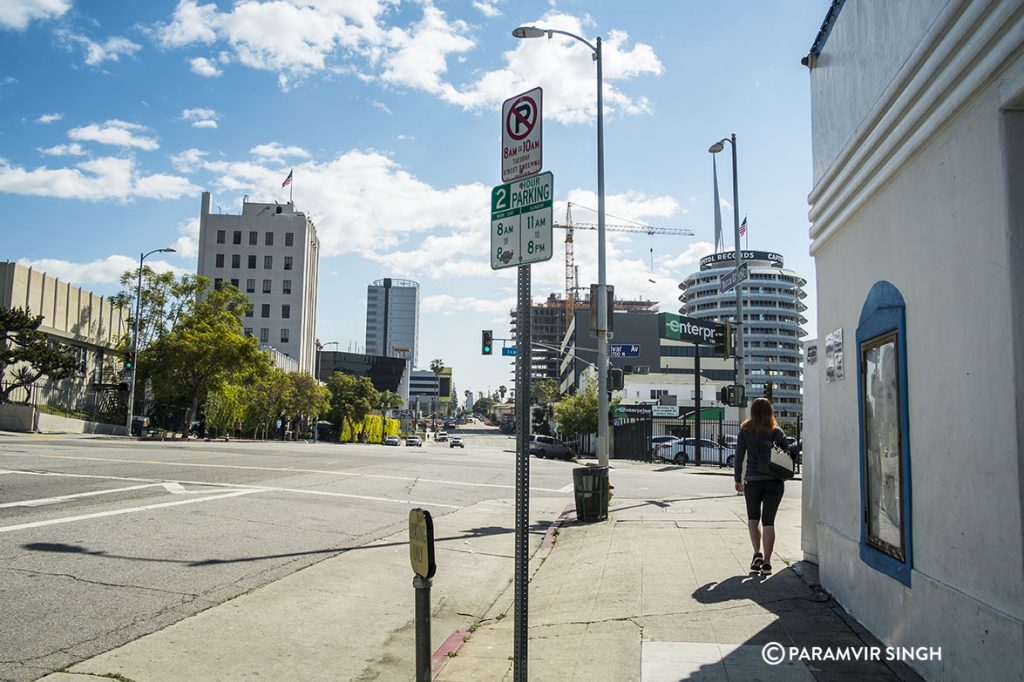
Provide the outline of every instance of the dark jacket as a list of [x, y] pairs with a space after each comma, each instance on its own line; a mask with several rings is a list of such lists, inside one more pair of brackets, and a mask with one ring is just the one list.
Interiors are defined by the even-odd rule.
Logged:
[[[734, 464], [734, 479], [738, 484], [742, 480], [754, 481], [759, 480], [777, 480], [773, 476], [759, 473], [757, 466], [757, 459], [758, 445], [765, 442], [774, 444], [784, 448], [786, 447], [785, 435], [781, 428], [776, 427], [773, 432], [767, 433], [756, 432], [752, 429], [741, 429], [737, 439], [737, 446]], [[744, 459], [747, 459], [746, 476], [743, 476], [743, 467]]]

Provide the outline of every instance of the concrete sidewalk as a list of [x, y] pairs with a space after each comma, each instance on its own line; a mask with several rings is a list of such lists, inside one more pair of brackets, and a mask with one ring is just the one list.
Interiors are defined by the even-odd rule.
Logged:
[[[528, 674], [530, 680], [589, 680], [664, 682], [683, 680], [914, 680], [921, 679], [902, 663], [786, 660], [769, 666], [762, 657], [763, 647], [772, 641], [786, 647], [871, 647], [879, 644], [816, 586], [815, 566], [796, 562], [799, 557], [799, 492], [783, 506], [776, 523], [779, 533], [773, 565], [776, 573], [766, 578], [749, 576], [750, 549], [742, 497], [727, 493], [702, 498], [666, 501], [613, 499], [608, 521], [580, 524], [570, 513], [550, 546], [542, 546], [532, 561], [529, 600]], [[510, 587], [478, 626], [456, 634], [435, 657], [435, 681], [453, 682], [512, 679], [513, 631], [513, 594]]]

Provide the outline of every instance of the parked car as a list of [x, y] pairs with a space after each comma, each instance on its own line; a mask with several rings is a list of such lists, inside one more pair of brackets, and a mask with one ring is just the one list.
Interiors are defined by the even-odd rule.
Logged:
[[435, 439], [436, 442], [447, 442], [449, 437], [447, 431], [441, 430], [436, 432]]
[[734, 450], [735, 450], [737, 446], [738, 442], [738, 437], [735, 435], [725, 435], [722, 437], [723, 445]]
[[531, 435], [529, 445], [529, 452], [540, 458], [558, 458], [567, 460], [571, 460], [575, 458], [575, 453], [564, 443], [558, 439], [550, 436], [538, 435]]
[[449, 447], [452, 448], [457, 447], [464, 448], [463, 440], [462, 437], [456, 436], [452, 436], [449, 442]]
[[406, 446], [413, 446], [422, 447], [422, 441], [419, 436], [411, 435], [406, 438]]
[[[696, 440], [692, 438], [680, 438], [662, 444], [657, 451], [657, 458], [682, 465], [695, 460]], [[735, 450], [721, 446], [708, 439], [701, 439], [701, 464], [713, 463], [733, 466], [735, 459]]]
[[400, 446], [400, 441], [399, 437], [395, 435], [391, 435], [386, 437], [384, 441], [384, 446]]
[[651, 438], [651, 450], [656, 451], [663, 444], [677, 439], [677, 436], [667, 435], [657, 436]]

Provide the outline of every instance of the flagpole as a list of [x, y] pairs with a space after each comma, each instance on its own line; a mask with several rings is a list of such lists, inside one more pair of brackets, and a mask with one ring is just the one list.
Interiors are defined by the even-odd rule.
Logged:
[[293, 205], [293, 190], [294, 184], [293, 171], [290, 171], [290, 177], [292, 177], [292, 181], [289, 184], [289, 203]]

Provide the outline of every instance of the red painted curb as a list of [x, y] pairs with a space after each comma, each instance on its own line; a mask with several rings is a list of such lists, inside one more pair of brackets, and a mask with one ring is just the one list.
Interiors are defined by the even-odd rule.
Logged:
[[438, 672], [449, 658], [448, 653], [457, 652], [464, 642], [465, 638], [471, 634], [468, 629], [460, 629], [455, 632], [446, 639], [444, 643], [436, 650], [432, 656], [432, 669], [434, 673]]
[[540, 549], [550, 549], [554, 543], [554, 533], [566, 519], [570, 513], [575, 512], [575, 504], [571, 504], [566, 506], [562, 513], [559, 516], [548, 528], [544, 538], [540, 546]]

